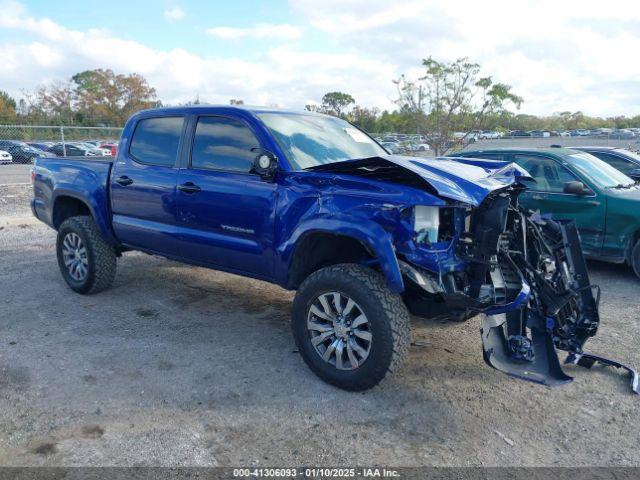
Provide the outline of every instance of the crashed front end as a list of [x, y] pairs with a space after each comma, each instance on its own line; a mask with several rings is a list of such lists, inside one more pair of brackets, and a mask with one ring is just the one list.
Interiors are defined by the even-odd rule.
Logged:
[[426, 191], [425, 205], [393, 206], [383, 209], [365, 210], [392, 235], [396, 256], [404, 281], [403, 299], [412, 314], [421, 317], [445, 317], [458, 322], [483, 313], [481, 334], [485, 361], [491, 366], [512, 376], [550, 386], [564, 384], [572, 380], [561, 368], [556, 350], [569, 352], [565, 363], [575, 363], [589, 368], [596, 362], [625, 370], [630, 375], [633, 392], [638, 393], [638, 375], [633, 369], [613, 361], [585, 353], [583, 347], [588, 338], [596, 334], [599, 322], [599, 288], [590, 283], [577, 229], [572, 222], [554, 220], [524, 211], [518, 204], [518, 198], [532, 179], [527, 172], [515, 164], [487, 160], [460, 158], [421, 159], [389, 155], [319, 166], [310, 170], [350, 175], [383, 182], [390, 182]]
[[475, 207], [455, 202], [445, 207], [415, 207], [412, 218], [413, 238], [396, 246], [405, 282], [404, 300], [412, 314], [423, 317], [443, 316], [460, 322], [478, 314], [484, 314], [481, 332], [484, 358], [487, 364], [514, 377], [551, 386], [568, 383], [573, 379], [563, 372], [556, 350], [568, 351], [567, 363], [576, 363], [589, 367], [595, 362], [624, 369], [630, 374], [632, 390], [638, 394], [638, 377], [635, 371], [621, 364], [587, 354], [583, 350], [584, 343], [597, 332], [599, 321], [598, 307], [600, 290], [590, 282], [575, 223], [528, 214], [518, 204], [518, 195], [527, 188], [518, 180], [509, 185], [491, 192]]

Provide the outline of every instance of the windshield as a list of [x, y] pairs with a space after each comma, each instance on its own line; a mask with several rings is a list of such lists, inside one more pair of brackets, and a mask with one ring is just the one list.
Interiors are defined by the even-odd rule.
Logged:
[[603, 188], [632, 185], [635, 183], [632, 179], [605, 162], [587, 153], [577, 153], [568, 155], [571, 165], [581, 172], [594, 182], [598, 187]]
[[347, 122], [338, 118], [313, 115], [297, 114], [264, 113], [258, 115], [272, 134], [294, 168], [298, 170], [341, 161], [387, 155], [387, 152], [368, 136]]

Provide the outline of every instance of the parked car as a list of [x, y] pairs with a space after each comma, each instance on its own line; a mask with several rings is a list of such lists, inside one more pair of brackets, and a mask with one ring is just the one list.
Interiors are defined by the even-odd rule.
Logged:
[[0, 151], [0, 164], [11, 164], [13, 161], [12, 156], [9, 152], [1, 150]]
[[586, 147], [572, 147], [572, 149], [576, 149], [590, 154], [596, 157], [610, 165], [636, 181], [640, 181], [640, 155], [627, 149], [612, 147]]
[[628, 129], [618, 129], [613, 131], [609, 134], [609, 138], [614, 139], [632, 139], [636, 137], [636, 134], [632, 131]]
[[590, 133], [593, 136], [608, 136], [613, 132], [613, 128], [595, 128], [597, 129], [592, 129]]
[[55, 142], [26, 142], [27, 144], [28, 145], [32, 147], [42, 151], [47, 152], [49, 148], [55, 144]]
[[640, 188], [635, 181], [603, 161], [587, 153], [571, 149], [550, 147], [541, 149], [517, 149], [483, 150], [463, 152], [458, 156], [513, 162], [525, 169], [537, 182], [530, 185], [528, 190], [520, 196], [520, 202], [525, 208], [551, 214], [557, 219], [569, 219], [575, 221], [579, 229], [584, 252], [587, 257], [614, 263], [626, 263], [633, 267], [634, 272], [640, 277]]
[[510, 136], [515, 137], [529, 137], [532, 135], [528, 132], [527, 132], [520, 130], [514, 130], [510, 132]]
[[397, 142], [390, 142], [386, 141], [379, 144], [386, 149], [388, 151], [393, 154], [397, 154], [402, 153], [403, 150], [401, 145]]
[[530, 137], [546, 138], [551, 136], [550, 133], [550, 132], [539, 130], [533, 130], [529, 132], [528, 131]]
[[114, 142], [108, 143], [103, 143], [98, 147], [109, 150], [111, 156], [116, 156], [118, 151], [118, 144]]
[[117, 159], [100, 161], [65, 158], [38, 159], [34, 168], [34, 215], [57, 230], [56, 252], [62, 277], [73, 291], [85, 294], [101, 291], [112, 285], [119, 255], [136, 249], [193, 264], [269, 281], [296, 292], [292, 310], [293, 334], [301, 357], [321, 379], [347, 390], [368, 390], [401, 364], [410, 342], [409, 311], [419, 316], [445, 315], [460, 321], [485, 313], [482, 337], [485, 361], [496, 368], [517, 377], [549, 385], [565, 384], [572, 379], [562, 372], [555, 348], [579, 353], [587, 338], [595, 334], [599, 319], [575, 227], [528, 216], [516, 206], [525, 172], [518, 168], [489, 168], [452, 161], [391, 156], [362, 131], [341, 119], [320, 114], [244, 107], [193, 106], [142, 111], [126, 123]]
[[408, 150], [414, 152], [425, 152], [430, 150], [430, 145], [426, 143], [409, 143], [408, 146]]
[[111, 152], [110, 149], [107, 149], [96, 146], [91, 143], [83, 142], [74, 142], [73, 144], [81, 148], [85, 148], [93, 154], [97, 156], [111, 156]]
[[558, 134], [559, 137], [570, 137], [571, 135], [572, 134], [568, 131], [559, 131]]
[[59, 143], [49, 148], [49, 152], [58, 156], [98, 156], [93, 150], [81, 145], [70, 143], [63, 144]]
[[0, 140], [0, 150], [3, 150], [11, 154], [13, 163], [29, 164], [33, 163], [36, 158], [47, 156], [48, 153], [30, 146], [24, 142], [8, 140]]
[[498, 132], [494, 131], [487, 130], [483, 130], [478, 133], [478, 138], [483, 140], [490, 139], [498, 139], [502, 137], [502, 134]]
[[589, 130], [583, 129], [574, 129], [569, 132], [571, 136], [589, 136], [590, 132]]

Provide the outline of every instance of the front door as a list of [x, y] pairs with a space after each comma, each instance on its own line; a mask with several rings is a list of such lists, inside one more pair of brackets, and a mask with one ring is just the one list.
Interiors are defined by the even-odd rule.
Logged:
[[542, 155], [528, 154], [515, 154], [514, 161], [519, 165], [526, 169], [537, 182], [520, 196], [520, 202], [523, 207], [533, 210], [538, 210], [543, 214], [552, 214], [553, 219], [567, 219], [574, 220], [579, 230], [583, 249], [585, 254], [593, 256], [600, 254], [603, 242], [605, 230], [606, 200], [596, 192], [592, 191], [584, 195], [579, 195], [564, 193], [565, 182], [583, 181], [554, 159]]
[[272, 278], [274, 221], [277, 187], [276, 183], [266, 181], [251, 172], [253, 159], [256, 155], [252, 148], [260, 147], [260, 143], [248, 125], [238, 119], [220, 116], [202, 116], [197, 119], [188, 166], [180, 170], [177, 188], [177, 219], [181, 226], [181, 235], [185, 242], [183, 254], [189, 261], [264, 278]]

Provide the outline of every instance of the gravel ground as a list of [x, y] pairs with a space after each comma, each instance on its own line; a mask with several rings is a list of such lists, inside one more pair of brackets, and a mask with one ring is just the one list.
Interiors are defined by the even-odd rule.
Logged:
[[30, 182], [30, 175], [31, 165], [21, 164], [10, 164], [8, 165], [0, 165], [0, 186], [11, 184], [25, 184]]
[[[577, 379], [566, 388], [552, 389], [511, 379], [487, 367], [482, 361], [478, 318], [461, 325], [414, 320], [413, 345], [405, 369], [368, 393], [346, 393], [323, 383], [307, 369], [295, 348], [289, 327], [290, 293], [268, 284], [135, 253], [121, 259], [114, 288], [96, 296], [79, 296], [66, 287], [59, 274], [54, 251], [55, 232], [29, 218], [27, 192], [0, 190], [0, 440], [0, 465], [168, 465], [275, 466], [300, 465], [479, 466], [640, 465], [640, 399], [630, 393], [626, 379], [617, 370], [566, 368]], [[601, 331], [589, 344], [590, 350], [640, 367], [638, 305], [639, 281], [624, 267], [593, 263], [590, 267], [594, 282], [603, 286]]]

